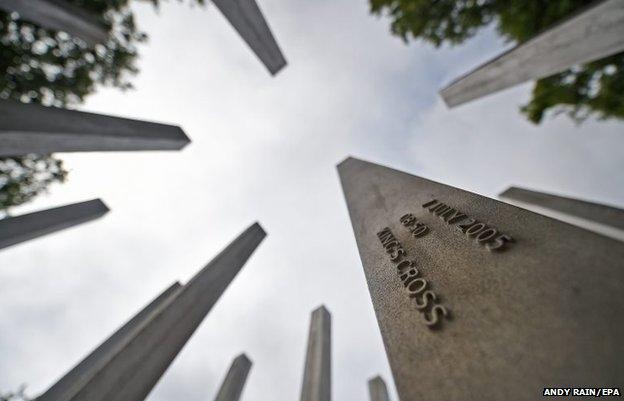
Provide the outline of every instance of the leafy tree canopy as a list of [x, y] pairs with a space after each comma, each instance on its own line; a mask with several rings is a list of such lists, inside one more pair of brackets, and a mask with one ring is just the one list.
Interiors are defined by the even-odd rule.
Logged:
[[0, 401], [29, 401], [32, 399], [25, 395], [25, 391], [26, 385], [21, 385], [17, 392], [10, 392], [6, 393], [0, 392]]
[[[438, 47], [444, 44], [457, 45], [472, 37], [483, 27], [493, 23], [502, 36], [516, 43], [525, 41], [593, 2], [588, 0], [370, 0], [371, 12], [378, 15], [387, 15], [392, 19], [391, 32], [405, 40], [421, 39]], [[577, 121], [582, 121], [590, 115], [603, 119], [612, 118], [624, 118], [624, 52], [600, 60], [575, 67], [536, 82], [531, 101], [521, 109], [531, 122], [540, 123], [548, 111], [559, 113], [564, 112]]]
[[[20, 19], [18, 14], [0, 11], [0, 99], [11, 99], [27, 103], [35, 103], [63, 107], [80, 103], [97, 89], [98, 85], [118, 88], [124, 90], [132, 88], [131, 77], [139, 71], [136, 65], [138, 54], [137, 45], [147, 40], [147, 35], [137, 28], [129, 0], [66, 0], [92, 13], [105, 25], [109, 33], [107, 41], [90, 49], [82, 40], [70, 36], [66, 33], [44, 29], [28, 21]], [[64, 181], [67, 175], [60, 160], [50, 155], [29, 155], [18, 158], [0, 158], [0, 211], [24, 203], [43, 191], [52, 183]], [[140, 0], [158, 6], [161, 0]], [[188, 0], [194, 3], [203, 4], [205, 0]]]
[[63, 167], [62, 161], [49, 156], [45, 156], [27, 155], [22, 157], [4, 158], [0, 158], [0, 205], [4, 205], [4, 210], [10, 206], [17, 205], [27, 202], [45, 190], [51, 184], [55, 182], [64, 182], [68, 173]]

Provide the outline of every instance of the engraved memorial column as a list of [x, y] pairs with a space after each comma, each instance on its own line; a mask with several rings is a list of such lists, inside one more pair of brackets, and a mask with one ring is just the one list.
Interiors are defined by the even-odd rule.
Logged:
[[300, 401], [331, 401], [331, 316], [328, 310], [323, 306], [321, 306], [312, 312], [310, 325], [303, 381]]
[[624, 301], [623, 243], [502, 202], [358, 159], [349, 158], [337, 166], [370, 294], [400, 399], [404, 401], [422, 400], [437, 401], [462, 400], [488, 401], [509, 400], [533, 400], [541, 398], [544, 387], [577, 385], [596, 387], [618, 387], [624, 374]]

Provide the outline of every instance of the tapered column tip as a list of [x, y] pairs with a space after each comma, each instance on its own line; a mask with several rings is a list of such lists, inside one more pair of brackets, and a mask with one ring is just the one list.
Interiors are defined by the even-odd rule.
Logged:
[[499, 198], [507, 196], [508, 194], [513, 192], [517, 190], [519, 188], [512, 186], [511, 186], [506, 189], [498, 194], [498, 196]]
[[183, 128], [179, 126], [175, 126], [176, 131], [177, 130], [181, 140], [181, 145], [179, 149], [181, 149], [185, 147], [193, 141], [190, 138], [183, 129]]
[[324, 314], [331, 315], [331, 314], [328, 309], [327, 309], [325, 305], [321, 305], [312, 311], [313, 315], [315, 313], [320, 313]]
[[252, 361], [246, 354], [247, 353], [240, 353], [235, 359], [235, 361], [240, 360], [241, 360], [249, 364], [250, 365], [252, 365], [253, 362]]
[[287, 66], [288, 64], [287, 60], [284, 59], [283, 63], [277, 66], [272, 68], [268, 68], [269, 72], [273, 77], [275, 76]]
[[107, 206], [105, 202], [99, 198], [95, 199], [93, 199], [86, 202], [89, 202], [96, 206], [97, 208], [101, 210], [102, 214], [104, 214], [108, 213], [111, 209]]
[[357, 160], [357, 159], [351, 156], [348, 156], [336, 165], [337, 169], [339, 170], [345, 166], [348, 163], [353, 160]]
[[451, 108], [456, 105], [451, 101], [451, 100], [447, 94], [446, 88], [447, 89], [449, 88], [447, 87], [442, 89], [438, 92], [444, 103], [447, 108]]
[[172, 283], [169, 288], [178, 288], [182, 286], [182, 285], [180, 281], [176, 281]]
[[259, 222], [254, 222], [251, 226], [250, 228], [252, 228], [255, 230], [260, 230], [261, 232], [264, 236], [269, 235]]

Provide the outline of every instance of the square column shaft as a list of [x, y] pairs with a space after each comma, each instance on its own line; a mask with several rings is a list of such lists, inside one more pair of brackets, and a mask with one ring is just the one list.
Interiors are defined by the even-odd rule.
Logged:
[[612, 387], [624, 377], [624, 304], [621, 299], [624, 292], [624, 243], [502, 202], [386, 167], [349, 157], [337, 167], [370, 294], [400, 400], [457, 401], [531, 401], [541, 397], [545, 386], [565, 387], [573, 383], [591, 383], [592, 387]]
[[517, 206], [558, 219], [624, 242], [624, 210], [614, 207], [596, 203], [544, 193], [516, 187], [511, 187], [499, 195], [502, 200], [507, 201]]
[[215, 401], [238, 401], [240, 398], [253, 362], [243, 353], [234, 359], [215, 399]]
[[175, 126], [96, 114], [5, 100], [0, 102], [0, 156], [16, 156], [28, 154], [48, 154], [59, 152], [162, 150], [179, 150], [189, 143], [189, 139], [180, 128]]
[[123, 346], [108, 358], [108, 362], [78, 387], [60, 397], [47, 396], [44, 392], [36, 401], [137, 401], [144, 400], [194, 332], [263, 239], [267, 233], [256, 223], [242, 233], [186, 284], [163, 302], [147, 320], [142, 323], [131, 337], [126, 337]]
[[380, 376], [376, 376], [368, 381], [368, 385], [370, 397], [370, 401], [390, 401], [388, 393], [387, 387], [384, 381]]
[[22, 19], [32, 22], [44, 28], [54, 30], [66, 32], [85, 41], [88, 45], [92, 47], [107, 40], [108, 34], [107, 29], [97, 16], [93, 15], [85, 10], [63, 0], [0, 0], [0, 8], [8, 12], [17, 12]]
[[277, 74], [287, 63], [265, 19], [255, 0], [212, 0], [215, 5], [265, 66], [272, 75]]
[[312, 312], [308, 341], [301, 396], [300, 401], [331, 401], [331, 316], [328, 310], [323, 306], [321, 306]]
[[594, 61], [624, 51], [624, 3], [620, 0], [597, 1], [589, 8], [569, 18], [531, 39], [513, 48], [456, 80], [439, 92], [450, 108], [518, 84], [534, 79], [546, 77], [565, 70], [575, 65]]
[[173, 296], [182, 288], [180, 282], [175, 282], [133, 317], [66, 374], [48, 390], [38, 398], [40, 399], [53, 400], [59, 400], [68, 399], [96, 374], [101, 369], [109, 363], [112, 357], [117, 353], [137, 334], [140, 329], [152, 319], [155, 313], [163, 307], [169, 299]]
[[99, 199], [95, 199], [88, 201], [82, 202], [49, 209], [26, 214], [19, 216], [0, 219], [0, 249], [59, 231], [96, 219], [106, 214], [109, 210], [107, 206]]

